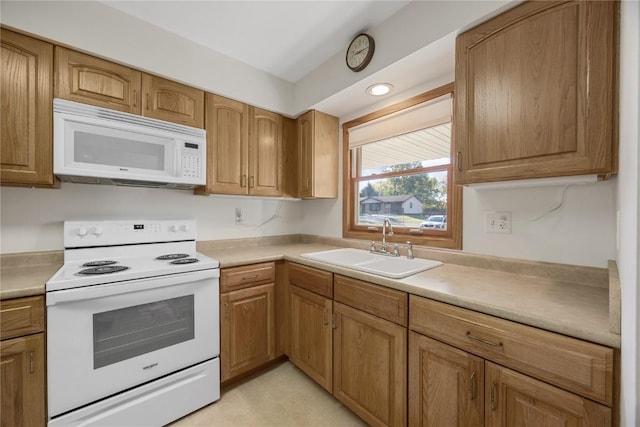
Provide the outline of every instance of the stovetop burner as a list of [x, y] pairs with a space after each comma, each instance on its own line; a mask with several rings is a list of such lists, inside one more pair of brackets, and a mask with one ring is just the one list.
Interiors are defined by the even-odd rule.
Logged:
[[189, 256], [188, 254], [180, 253], [176, 253], [174, 254], [170, 254], [159, 256], [154, 259], [159, 260], [175, 260], [184, 258], [188, 258]]
[[199, 260], [195, 258], [181, 258], [183, 259], [178, 259], [170, 262], [170, 264], [189, 264], [199, 262]]
[[93, 261], [82, 264], [82, 267], [97, 267], [110, 265], [118, 263], [116, 262], [118, 261], [108, 260], [100, 260], [96, 261]]
[[78, 272], [77, 275], [97, 275], [113, 273], [129, 269], [129, 267], [125, 266], [107, 265], [109, 266], [103, 266], [85, 269]]

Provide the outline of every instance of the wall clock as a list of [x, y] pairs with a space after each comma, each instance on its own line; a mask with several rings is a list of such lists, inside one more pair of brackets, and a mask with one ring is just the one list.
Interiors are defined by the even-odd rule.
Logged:
[[358, 72], [364, 69], [370, 62], [373, 56], [375, 48], [374, 39], [367, 34], [361, 33], [354, 37], [349, 46], [346, 53], [346, 63], [349, 69], [355, 72]]

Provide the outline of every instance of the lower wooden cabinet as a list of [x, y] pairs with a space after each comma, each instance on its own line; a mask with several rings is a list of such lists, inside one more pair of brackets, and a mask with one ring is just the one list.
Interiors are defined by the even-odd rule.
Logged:
[[484, 422], [484, 360], [468, 353], [411, 331], [409, 335], [409, 426], [448, 426], [465, 427], [482, 426]]
[[567, 426], [584, 427], [589, 426], [598, 427], [611, 425], [611, 409], [607, 407], [506, 368], [487, 361], [486, 366], [485, 393], [486, 404], [485, 413], [485, 425], [493, 427], [504, 426], [530, 426], [563, 427]]
[[45, 425], [45, 345], [43, 332], [32, 335], [6, 340], [0, 342], [1, 390], [0, 396], [1, 408], [1, 427], [41, 426]]
[[289, 293], [290, 315], [290, 327], [289, 358], [298, 367], [328, 391], [332, 393], [332, 359], [333, 351], [332, 328], [331, 322], [332, 318], [332, 301], [333, 300], [290, 284]]
[[275, 284], [271, 283], [231, 292], [221, 295], [221, 381], [225, 381], [259, 366], [275, 358]]
[[371, 426], [404, 426], [406, 422], [406, 380], [407, 328], [337, 302], [334, 302], [334, 310], [336, 321], [334, 335], [334, 396], [352, 410]]
[[227, 381], [269, 362], [277, 357], [276, 350], [276, 270], [274, 262], [270, 262], [222, 269], [220, 277], [220, 336], [221, 382]]

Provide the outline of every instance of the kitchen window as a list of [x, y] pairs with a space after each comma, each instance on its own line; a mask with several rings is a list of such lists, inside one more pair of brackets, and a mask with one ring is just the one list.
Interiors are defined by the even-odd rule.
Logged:
[[452, 164], [452, 130], [453, 84], [449, 84], [343, 124], [344, 176], [343, 237], [380, 241], [382, 222], [389, 217], [395, 234], [388, 241], [404, 242], [408, 240], [415, 244], [456, 249], [461, 249], [461, 215], [462, 195], [461, 188], [454, 185], [454, 172]]

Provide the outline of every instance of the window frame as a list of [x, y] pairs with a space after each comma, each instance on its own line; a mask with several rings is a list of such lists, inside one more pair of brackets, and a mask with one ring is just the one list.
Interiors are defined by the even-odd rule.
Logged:
[[[349, 129], [409, 108], [444, 95], [450, 94], [455, 103], [454, 88], [453, 82], [352, 120], [343, 124], [343, 143], [342, 147], [343, 161], [342, 169], [343, 177], [343, 237], [348, 238], [380, 241], [382, 226], [369, 226], [357, 225], [355, 218], [359, 201], [358, 178], [352, 178], [353, 159], [349, 149]], [[406, 228], [400, 228], [394, 229], [394, 235], [387, 237], [387, 241], [403, 243], [409, 240], [415, 245], [427, 246], [451, 249], [462, 249], [462, 187], [455, 184], [455, 178], [456, 168], [454, 168], [454, 125], [452, 116], [452, 129], [450, 153], [450, 164], [446, 166], [447, 174], [447, 231], [438, 231], [421, 229], [422, 233], [412, 233]], [[442, 166], [413, 169], [410, 174], [428, 172], [432, 170], [444, 170]], [[375, 175], [375, 179], [398, 175], [396, 172]]]

